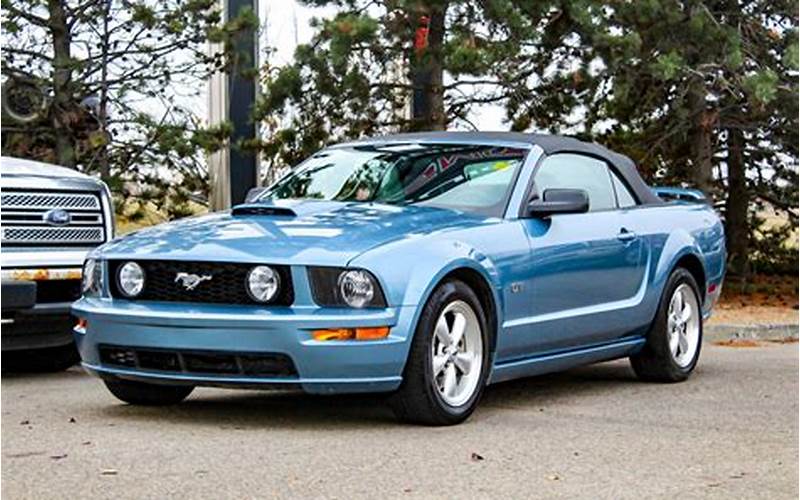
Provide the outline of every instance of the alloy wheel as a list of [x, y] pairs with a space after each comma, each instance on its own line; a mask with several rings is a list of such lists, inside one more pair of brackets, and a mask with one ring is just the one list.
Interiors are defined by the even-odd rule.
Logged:
[[480, 379], [483, 360], [483, 339], [479, 320], [474, 310], [465, 301], [457, 300], [448, 304], [441, 313], [435, 326], [431, 357], [434, 387], [444, 402], [454, 408], [466, 403], [474, 393]]
[[689, 366], [694, 358], [698, 348], [700, 333], [700, 314], [698, 301], [691, 287], [684, 283], [676, 288], [670, 301], [667, 317], [667, 329], [669, 348], [675, 362], [682, 368]]

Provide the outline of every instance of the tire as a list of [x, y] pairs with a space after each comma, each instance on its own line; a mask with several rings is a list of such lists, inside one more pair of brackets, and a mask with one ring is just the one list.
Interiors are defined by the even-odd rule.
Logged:
[[[702, 343], [703, 332], [702, 309], [698, 285], [691, 273], [683, 268], [677, 268], [671, 274], [664, 289], [656, 316], [648, 334], [645, 346], [638, 354], [630, 357], [632, 368], [639, 378], [646, 381], [672, 383], [684, 381], [690, 376], [698, 361]], [[683, 305], [692, 308], [691, 317], [682, 329], [686, 333], [680, 334], [680, 324], [670, 320], [670, 308], [679, 290], [681, 291]], [[677, 330], [671, 327], [677, 325]]]
[[124, 402], [135, 405], [154, 406], [162, 406], [178, 404], [186, 398], [193, 390], [194, 386], [176, 386], [152, 384], [130, 381], [104, 381], [107, 388], [115, 397]]
[[[458, 280], [449, 280], [437, 288], [425, 305], [413, 338], [401, 386], [390, 398], [390, 404], [399, 419], [412, 423], [437, 426], [458, 424], [470, 416], [475, 409], [485, 388], [490, 366], [489, 332], [486, 316], [478, 298], [470, 287]], [[442, 317], [448, 327], [448, 335], [437, 334], [437, 325]], [[464, 331], [458, 344], [442, 340], [458, 338], [458, 331]], [[438, 370], [436, 375], [433, 362], [437, 362]], [[455, 324], [463, 324], [464, 329]]]
[[81, 359], [74, 344], [69, 344], [62, 346], [27, 350], [11, 351], [3, 352], [2, 358], [3, 372], [46, 373], [50, 373], [64, 371], [77, 363]]

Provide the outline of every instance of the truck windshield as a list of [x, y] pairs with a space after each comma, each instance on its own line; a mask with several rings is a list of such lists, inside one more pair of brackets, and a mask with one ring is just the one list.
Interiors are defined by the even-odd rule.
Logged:
[[332, 148], [320, 151], [296, 167], [287, 175], [267, 189], [256, 201], [261, 202], [277, 199], [306, 199], [369, 202], [403, 205], [411, 204], [453, 209], [496, 217], [503, 213], [518, 170], [526, 154], [527, 149], [474, 145], [412, 144], [394, 144], [390, 145], [361, 145]]

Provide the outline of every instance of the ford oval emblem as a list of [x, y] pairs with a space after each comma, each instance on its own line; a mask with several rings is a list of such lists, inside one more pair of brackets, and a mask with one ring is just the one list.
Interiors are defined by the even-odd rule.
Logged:
[[43, 217], [43, 221], [51, 225], [65, 225], [71, 223], [71, 217], [70, 213], [65, 210], [61, 209], [54, 209], [48, 211], [44, 213]]

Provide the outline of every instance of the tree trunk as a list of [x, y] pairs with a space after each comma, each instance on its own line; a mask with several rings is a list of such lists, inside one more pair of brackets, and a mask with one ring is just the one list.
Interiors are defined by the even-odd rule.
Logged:
[[415, 89], [412, 106], [413, 110], [412, 130], [446, 130], [447, 120], [444, 107], [443, 71], [443, 48], [447, 2], [431, 6], [421, 6], [413, 12], [411, 16], [424, 16], [428, 18], [426, 40], [423, 47], [415, 47], [415, 53], [412, 57], [412, 78]]
[[108, 100], [108, 55], [110, 47], [109, 44], [109, 23], [111, 0], [105, 0], [103, 12], [102, 52], [101, 69], [101, 80], [98, 119], [103, 140], [98, 156], [98, 161], [101, 178], [105, 181], [108, 181], [110, 177], [110, 169], [108, 152], [109, 148], [110, 137], [108, 129], [108, 116], [107, 112]]
[[54, 96], [51, 117], [55, 134], [57, 163], [63, 166], [75, 168], [75, 153], [72, 135], [70, 130], [71, 120], [71, 109], [73, 105], [72, 86], [72, 65], [70, 48], [71, 42], [71, 35], [68, 24], [65, 10], [62, 0], [48, 0], [47, 4], [49, 13], [48, 25], [53, 38], [53, 67], [54, 71], [53, 86], [53, 92]]
[[741, 130], [733, 128], [728, 130], [727, 141], [728, 196], [726, 203], [726, 228], [727, 246], [729, 257], [729, 272], [734, 275], [743, 276], [748, 275], [749, 227], [748, 220], [749, 198], [746, 174], [746, 166], [744, 154], [745, 144], [744, 136]]
[[696, 79], [691, 85], [689, 92], [689, 105], [691, 110], [692, 124], [690, 136], [692, 169], [691, 176], [694, 186], [713, 198], [713, 187], [712, 138], [716, 120], [714, 114], [706, 107], [706, 90], [702, 80]]

